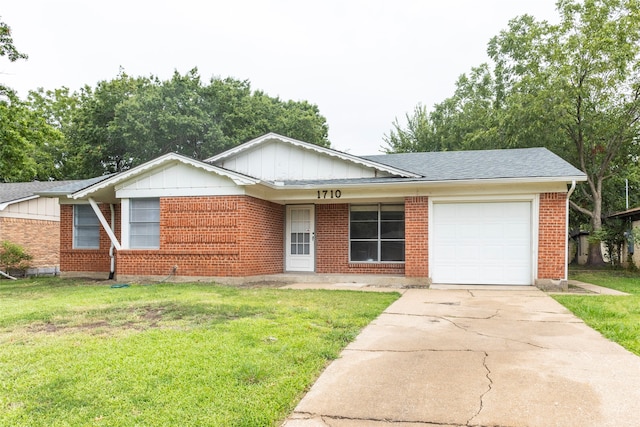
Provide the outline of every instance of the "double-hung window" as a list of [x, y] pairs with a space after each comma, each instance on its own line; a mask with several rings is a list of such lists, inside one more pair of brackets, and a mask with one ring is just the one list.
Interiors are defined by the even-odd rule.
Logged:
[[74, 205], [73, 216], [73, 247], [77, 249], [99, 249], [100, 243], [100, 226], [99, 221], [91, 205]]
[[130, 237], [130, 249], [158, 249], [160, 246], [160, 205], [158, 197], [151, 199], [130, 199], [129, 229]]
[[350, 261], [355, 262], [405, 262], [405, 218], [404, 205], [371, 204], [373, 205], [352, 205], [350, 209]]

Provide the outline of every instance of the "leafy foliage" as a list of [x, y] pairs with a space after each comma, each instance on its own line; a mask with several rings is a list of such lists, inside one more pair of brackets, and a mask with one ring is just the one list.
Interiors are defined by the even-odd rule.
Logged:
[[26, 270], [29, 266], [28, 262], [34, 258], [25, 251], [23, 247], [19, 245], [6, 240], [3, 240], [0, 246], [0, 266], [4, 267], [6, 273], [12, 270]]
[[320, 115], [318, 107], [306, 102], [282, 101], [258, 91], [252, 92], [249, 82], [230, 79], [212, 79], [208, 85], [202, 83], [196, 68], [183, 75], [175, 72], [171, 79], [162, 81], [155, 77], [131, 77], [123, 71], [113, 80], [99, 82], [95, 88], [86, 87], [78, 94], [70, 95], [65, 91], [32, 94], [35, 107], [59, 125], [66, 138], [67, 152], [62, 162], [63, 174], [69, 178], [83, 178], [125, 170], [168, 152], [175, 152], [201, 160], [268, 132], [274, 132], [328, 147], [326, 119]]
[[11, 30], [9, 26], [4, 22], [0, 21], [0, 56], [6, 56], [11, 62], [15, 62], [19, 59], [26, 59], [29, 57], [27, 55], [18, 51], [14, 45], [13, 39], [11, 35]]

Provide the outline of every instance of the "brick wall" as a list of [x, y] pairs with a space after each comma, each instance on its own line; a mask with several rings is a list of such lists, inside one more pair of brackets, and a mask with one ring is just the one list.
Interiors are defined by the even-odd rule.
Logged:
[[182, 276], [205, 276], [231, 277], [281, 273], [283, 269], [283, 247], [284, 207], [276, 204], [245, 196], [213, 196], [209, 197], [169, 197], [160, 199], [161, 222], [160, 250], [123, 250], [118, 253], [117, 272], [123, 275], [169, 275], [174, 265], [178, 267], [176, 274]]
[[540, 195], [539, 218], [538, 265], [538, 279], [563, 279], [565, 275], [565, 259], [567, 239], [566, 220], [566, 193], [544, 193]]
[[[73, 249], [73, 205], [60, 205], [60, 272], [103, 272], [108, 273], [110, 270], [110, 263], [109, 250], [111, 242], [106, 232], [100, 226], [100, 238], [99, 249]], [[116, 236], [120, 236], [120, 205], [114, 205], [116, 222], [115, 220]], [[105, 218], [110, 223], [111, 217], [110, 206], [107, 204], [99, 204], [100, 208]]]
[[396, 263], [349, 263], [349, 204], [321, 204], [316, 206], [316, 272], [322, 274], [330, 273], [351, 274], [404, 274], [405, 265]]
[[6, 240], [23, 247], [33, 258], [29, 263], [31, 267], [58, 267], [60, 260], [59, 252], [60, 228], [59, 221], [40, 220], [16, 218], [10, 217], [0, 217], [0, 240]]
[[407, 277], [428, 277], [429, 272], [428, 259], [428, 219], [429, 215], [428, 206], [428, 197], [420, 196], [422, 197], [405, 197], [405, 257], [406, 261], [405, 266], [405, 273]]

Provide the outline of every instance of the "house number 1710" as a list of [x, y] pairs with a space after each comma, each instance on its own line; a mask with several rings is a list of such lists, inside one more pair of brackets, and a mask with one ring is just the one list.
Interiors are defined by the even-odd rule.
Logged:
[[341, 197], [341, 190], [337, 189], [338, 190], [318, 190], [317, 193], [317, 198], [320, 199], [332, 199], [336, 198], [337, 199]]

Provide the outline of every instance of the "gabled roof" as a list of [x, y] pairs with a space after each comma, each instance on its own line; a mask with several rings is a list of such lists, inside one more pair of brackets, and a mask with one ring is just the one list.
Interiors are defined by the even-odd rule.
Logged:
[[36, 198], [40, 195], [42, 191], [46, 191], [56, 187], [70, 184], [77, 181], [46, 181], [42, 182], [36, 181], [32, 182], [8, 183], [0, 183], [0, 210], [4, 210], [8, 205]]
[[256, 179], [243, 175], [206, 163], [175, 153], [169, 153], [155, 159], [133, 168], [127, 171], [112, 175], [106, 179], [100, 180], [92, 185], [87, 186], [67, 193], [72, 199], [81, 199], [89, 196], [95, 192], [127, 180], [137, 175], [156, 168], [173, 163], [180, 163], [190, 165], [228, 178], [232, 180], [238, 185], [243, 185], [254, 184], [258, 182]]
[[403, 169], [420, 175], [422, 181], [449, 181], [495, 179], [534, 178], [553, 178], [582, 181], [586, 180], [586, 175], [581, 171], [547, 149], [543, 148], [526, 148], [522, 149], [461, 151], [409, 153], [364, 156], [365, 159]]
[[269, 133], [237, 146], [217, 155], [204, 160], [206, 163], [218, 163], [252, 149], [271, 140], [278, 140], [294, 146], [298, 147], [336, 158], [363, 166], [373, 168], [394, 175], [402, 177], [418, 177], [419, 175], [388, 164], [380, 163], [371, 160], [367, 158], [357, 156], [302, 141], [287, 137], [274, 133]]

